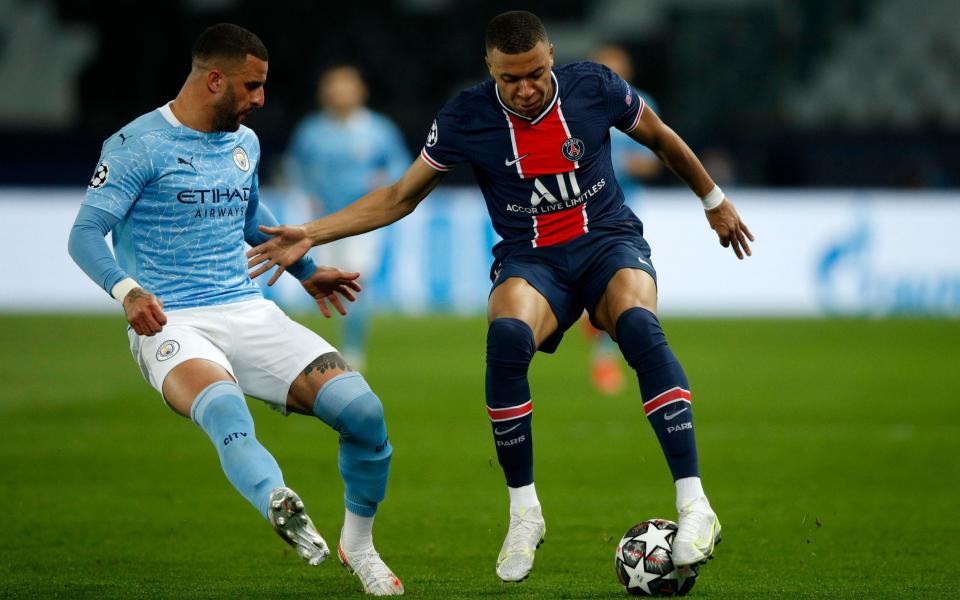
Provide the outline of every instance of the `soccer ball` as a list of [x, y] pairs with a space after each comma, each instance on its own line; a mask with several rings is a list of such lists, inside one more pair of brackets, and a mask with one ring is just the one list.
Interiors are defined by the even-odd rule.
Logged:
[[677, 525], [672, 521], [661, 519], [651, 519], [637, 524], [627, 531], [618, 543], [615, 556], [615, 566], [618, 578], [630, 594], [645, 596], [664, 596], [685, 595], [691, 590], [695, 583], [699, 567], [695, 565], [676, 568], [672, 561], [672, 542], [677, 531]]

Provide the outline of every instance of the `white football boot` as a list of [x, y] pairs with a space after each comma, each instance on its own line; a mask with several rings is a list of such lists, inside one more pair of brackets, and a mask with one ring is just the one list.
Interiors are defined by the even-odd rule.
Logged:
[[365, 593], [376, 596], [398, 596], [404, 594], [404, 587], [399, 579], [384, 562], [371, 545], [370, 550], [354, 553], [348, 553], [343, 550], [342, 545], [338, 545], [338, 555], [341, 563], [352, 573], [356, 574], [362, 583]]
[[524, 580], [529, 574], [532, 569], [537, 548], [543, 543], [546, 530], [545, 522], [543, 518], [540, 505], [532, 507], [521, 507], [511, 508], [509, 528], [497, 560], [496, 571], [501, 580], [508, 582], [519, 582]]
[[278, 487], [271, 492], [268, 505], [268, 519], [278, 535], [294, 548], [302, 559], [312, 566], [316, 566], [322, 563], [330, 554], [328, 546], [316, 529], [312, 521], [304, 511], [304, 503], [294, 491], [286, 487]]
[[688, 503], [679, 509], [679, 518], [678, 529], [672, 544], [672, 562], [678, 567], [705, 563], [707, 559], [712, 558], [714, 547], [721, 539], [721, 524], [705, 497], [700, 497]]

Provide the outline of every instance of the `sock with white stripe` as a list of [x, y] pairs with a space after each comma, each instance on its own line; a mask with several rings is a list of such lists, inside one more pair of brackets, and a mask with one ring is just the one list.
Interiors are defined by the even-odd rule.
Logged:
[[657, 318], [653, 313], [643, 308], [636, 307], [627, 310], [619, 318], [616, 325], [617, 340], [627, 362], [637, 372], [645, 412], [657, 436], [673, 476], [674, 480], [691, 477], [699, 477], [698, 457], [694, 432], [691, 399], [687, 378], [679, 362], [670, 348]]
[[532, 408], [527, 372], [536, 349], [532, 330], [525, 322], [512, 318], [497, 318], [490, 323], [487, 340], [486, 397], [488, 414], [491, 420], [498, 460], [503, 469], [508, 486], [512, 488], [519, 488], [533, 483]]

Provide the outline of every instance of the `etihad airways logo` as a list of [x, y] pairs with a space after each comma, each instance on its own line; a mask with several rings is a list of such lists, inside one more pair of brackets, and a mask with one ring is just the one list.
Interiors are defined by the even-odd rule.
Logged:
[[[245, 187], [241, 189], [235, 188], [188, 190], [182, 190], [176, 195], [178, 203], [195, 206], [194, 217], [200, 219], [214, 219], [228, 217], [245, 217], [246, 204], [249, 200], [250, 188]], [[215, 206], [200, 206], [202, 205], [217, 205]]]
[[232, 201], [249, 202], [249, 196], [250, 188], [246, 187], [241, 189], [233, 188], [194, 190], [182, 190], [177, 195], [177, 201], [184, 204], [228, 203]]

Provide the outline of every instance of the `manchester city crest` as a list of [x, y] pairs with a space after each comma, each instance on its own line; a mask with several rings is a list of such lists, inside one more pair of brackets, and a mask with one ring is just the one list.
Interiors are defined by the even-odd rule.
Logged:
[[233, 154], [233, 159], [238, 168], [245, 172], [249, 170], [250, 166], [249, 162], [248, 157], [245, 151], [242, 147], [239, 146], [234, 149]]
[[156, 355], [157, 361], [164, 361], [177, 354], [180, 348], [180, 344], [174, 340], [169, 340], [162, 343], [158, 349]]
[[584, 144], [579, 138], [571, 137], [564, 142], [561, 149], [563, 156], [568, 160], [576, 162], [583, 158], [584, 148]]

